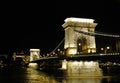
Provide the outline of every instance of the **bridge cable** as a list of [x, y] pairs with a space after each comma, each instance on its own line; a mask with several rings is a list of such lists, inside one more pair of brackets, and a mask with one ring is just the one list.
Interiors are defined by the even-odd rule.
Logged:
[[50, 55], [62, 44], [65, 38], [64, 37], [61, 41], [51, 53], [50, 51], [50, 54], [48, 55]]
[[102, 32], [87, 32], [75, 30], [77, 32], [82, 33], [88, 35], [94, 36], [95, 35], [103, 36], [112, 37], [120, 38], [120, 35], [116, 35], [106, 34]]

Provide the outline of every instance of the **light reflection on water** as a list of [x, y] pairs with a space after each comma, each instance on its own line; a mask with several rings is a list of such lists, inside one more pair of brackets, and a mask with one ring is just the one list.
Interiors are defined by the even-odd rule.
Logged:
[[[111, 79], [109, 76], [105, 77], [104, 76], [100, 77], [83, 77], [85, 76], [81, 77], [77, 76], [78, 77], [69, 77], [63, 78], [61, 82], [60, 83], [108, 83], [107, 79]], [[103, 82], [103, 79], [106, 79], [105, 82]]]
[[89, 76], [88, 77], [84, 76], [77, 76], [79, 75], [75, 76], [65, 76], [61, 77], [57, 76], [55, 77], [52, 75], [48, 74], [38, 71], [28, 68], [27, 71], [27, 73], [26, 78], [29, 79], [25, 81], [28, 81], [25, 83], [37, 83], [35, 82], [40, 83], [38, 82], [43, 83], [101, 83], [103, 77], [97, 77], [91, 76], [93, 77]]
[[114, 81], [113, 77], [111, 76], [90, 76], [86, 75], [85, 77], [85, 75], [83, 76], [79, 74], [78, 76], [78, 74], [73, 76], [69, 76], [65, 75], [67, 73], [65, 72], [61, 72], [58, 70], [51, 70], [43, 72], [39, 70], [36, 70], [28, 68], [27, 70], [27, 74], [26, 77], [30, 79], [26, 81], [28, 82], [26, 83], [40, 83], [38, 82], [43, 83], [107, 83], [111, 82], [112, 83], [112, 81]]
[[29, 68], [27, 68], [27, 72], [26, 77], [28, 80], [26, 80], [27, 82], [25, 83], [57, 83], [53, 77], [51, 77], [45, 73], [39, 71]]
[[0, 83], [115, 83], [113, 82], [119, 83], [120, 81], [116, 77], [114, 78], [110, 76], [78, 76], [80, 75], [72, 76], [68, 76], [64, 75], [67, 73], [63, 72], [62, 72], [58, 70], [54, 70], [44, 71], [36, 70], [31, 68], [27, 68], [21, 67], [23, 68], [15, 68], [5, 69], [0, 71]]

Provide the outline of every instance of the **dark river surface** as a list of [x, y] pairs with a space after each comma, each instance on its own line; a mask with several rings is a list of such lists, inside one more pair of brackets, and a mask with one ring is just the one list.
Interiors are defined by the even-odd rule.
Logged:
[[[120, 76], [120, 72], [114, 69], [114, 72], [112, 71], [113, 69], [109, 70], [106, 68], [104, 68], [103, 76], [67, 76], [65, 71], [57, 69], [51, 70], [52, 69], [42, 71], [38, 69], [35, 69], [27, 67], [20, 66], [18, 67], [11, 66], [9, 67], [1, 68], [0, 71], [0, 83], [120, 83], [120, 79], [119, 81]], [[118, 69], [119, 71], [119, 68]]]

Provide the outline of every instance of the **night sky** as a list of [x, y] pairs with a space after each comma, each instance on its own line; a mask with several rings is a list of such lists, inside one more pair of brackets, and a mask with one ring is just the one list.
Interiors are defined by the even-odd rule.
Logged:
[[64, 30], [62, 26], [62, 25], [67, 17], [89, 18], [95, 19], [95, 23], [96, 21], [98, 24], [95, 29], [96, 31], [105, 32], [113, 34], [120, 34], [120, 29], [119, 31], [120, 25], [120, 0], [82, 0], [60, 0], [52, 1], [51, 3], [51, 0], [45, 1], [46, 0], [42, 1], [5, 1], [1, 3], [1, 10], [0, 21], [1, 19], [0, 26], [1, 28], [0, 33], [0, 53], [7, 53], [20, 50], [28, 50], [31, 48], [35, 48], [40, 49], [42, 54], [51, 52], [60, 42], [64, 37]]

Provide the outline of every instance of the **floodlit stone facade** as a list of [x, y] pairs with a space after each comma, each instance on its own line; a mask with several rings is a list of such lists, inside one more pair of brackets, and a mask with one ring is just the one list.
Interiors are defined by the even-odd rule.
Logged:
[[78, 18], [74, 18], [70, 17], [72, 18], [67, 18], [66, 17], [65, 22], [62, 26], [64, 28], [65, 32], [65, 40], [64, 49], [66, 50], [66, 54], [69, 55], [74, 54], [78, 54], [91, 53], [95, 53], [96, 51], [96, 49], [95, 36], [90, 34], [90, 33], [94, 32], [95, 28], [97, 24], [98, 23], [94, 23], [94, 19]]

